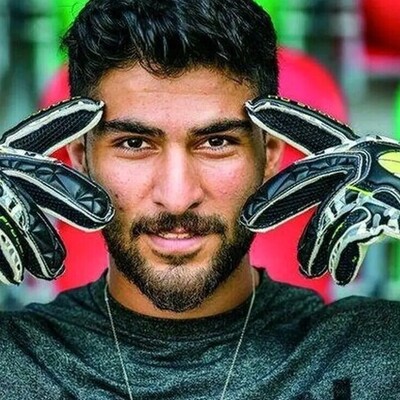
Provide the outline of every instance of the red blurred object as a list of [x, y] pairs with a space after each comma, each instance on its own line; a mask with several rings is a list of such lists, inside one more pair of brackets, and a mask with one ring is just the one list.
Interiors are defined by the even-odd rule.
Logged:
[[[66, 267], [66, 272], [59, 278], [55, 282], [57, 292], [82, 285], [97, 279], [108, 264], [108, 257], [104, 241], [101, 233], [97, 232], [89, 233], [81, 231], [61, 221], [57, 221], [57, 228], [68, 252], [65, 263]], [[66, 67], [62, 67], [50, 81], [46, 87], [40, 102], [40, 107], [46, 107], [69, 97], [68, 72]], [[67, 152], [65, 148], [61, 148], [52, 155], [70, 166], [70, 160]]]
[[360, 5], [360, 14], [363, 25], [361, 63], [364, 69], [369, 73], [381, 75], [400, 76], [400, 2], [397, 0], [361, 0]]
[[400, 2], [397, 0], [362, 0], [361, 5], [361, 11], [364, 23], [364, 37], [368, 47], [382, 52], [384, 51], [388, 54], [400, 55]]
[[[297, 50], [282, 48], [279, 53], [280, 73], [280, 84], [279, 91], [281, 96], [290, 98], [321, 110], [341, 121], [347, 121], [347, 107], [341, 90], [333, 77], [328, 70], [313, 58]], [[314, 210], [310, 210], [303, 214], [267, 233], [257, 235], [251, 250], [251, 260], [254, 265], [265, 266], [271, 278], [292, 284], [313, 289], [320, 293], [326, 301], [330, 301], [330, 277], [326, 276], [318, 279], [309, 280], [300, 274], [297, 259], [297, 244], [303, 230]], [[301, 158], [305, 155], [287, 144], [284, 151], [281, 169]]]

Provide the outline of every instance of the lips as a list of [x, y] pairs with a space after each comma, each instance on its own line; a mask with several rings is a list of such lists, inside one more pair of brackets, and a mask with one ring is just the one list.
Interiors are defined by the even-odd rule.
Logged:
[[146, 235], [150, 240], [150, 244], [153, 249], [158, 253], [165, 254], [187, 254], [192, 253], [198, 251], [203, 244], [205, 240], [205, 236], [197, 235], [195, 233], [183, 231], [174, 231], [172, 232], [160, 232], [156, 234], [150, 234]]

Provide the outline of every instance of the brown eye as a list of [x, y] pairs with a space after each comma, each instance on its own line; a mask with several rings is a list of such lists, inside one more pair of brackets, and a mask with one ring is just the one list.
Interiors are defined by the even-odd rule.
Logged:
[[122, 145], [124, 148], [133, 149], [139, 149], [146, 148], [146, 143], [143, 139], [139, 138], [132, 138], [125, 140], [122, 144]]
[[208, 142], [211, 147], [220, 147], [224, 145], [226, 141], [226, 139], [219, 137], [216, 137], [208, 139]]

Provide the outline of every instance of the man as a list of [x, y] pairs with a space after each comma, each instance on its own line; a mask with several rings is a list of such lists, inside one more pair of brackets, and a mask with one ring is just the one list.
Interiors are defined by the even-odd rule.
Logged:
[[270, 19], [252, 0], [119, 0], [91, 0], [79, 15], [64, 39], [69, 54], [72, 95], [89, 96], [107, 104], [102, 122], [85, 137], [68, 145], [73, 166], [107, 189], [116, 211], [114, 220], [103, 230], [111, 257], [108, 273], [92, 285], [62, 294], [51, 305], [31, 305], [21, 312], [2, 315], [0, 337], [2, 374], [0, 392], [3, 398], [167, 399], [396, 399], [400, 393], [399, 374], [398, 303], [351, 299], [327, 307], [311, 292], [272, 282], [265, 274], [250, 265], [247, 253], [253, 236], [237, 222], [246, 199], [276, 171], [283, 145], [251, 123], [242, 105], [262, 93], [277, 93], [276, 39]]

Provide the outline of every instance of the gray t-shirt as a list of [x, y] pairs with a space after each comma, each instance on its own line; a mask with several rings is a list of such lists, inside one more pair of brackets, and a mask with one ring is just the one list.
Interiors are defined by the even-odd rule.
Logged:
[[[265, 274], [257, 290], [254, 306], [225, 399], [322, 400], [381, 400], [400, 399], [400, 303], [353, 297], [325, 306], [319, 297], [313, 292], [273, 282]], [[56, 300], [47, 305], [33, 304], [18, 312], [0, 314], [0, 399], [127, 399], [128, 395], [105, 306], [104, 295], [104, 275], [98, 282], [59, 295]], [[130, 385], [135, 399], [219, 399], [224, 385], [241, 332], [250, 301], [229, 312], [216, 316], [193, 320], [166, 320], [148, 317], [131, 312], [110, 299], [123, 359], [128, 373]]]

